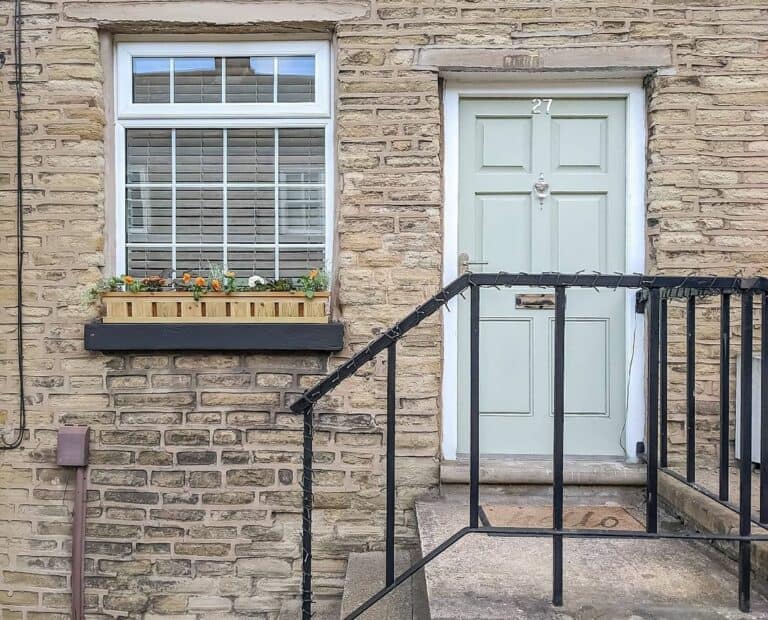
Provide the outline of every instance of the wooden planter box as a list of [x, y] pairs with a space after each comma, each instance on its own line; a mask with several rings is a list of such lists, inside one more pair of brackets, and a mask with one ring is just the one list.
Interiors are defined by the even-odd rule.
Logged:
[[195, 301], [190, 292], [163, 291], [137, 293], [111, 292], [101, 294], [104, 307], [103, 323], [327, 323], [329, 292], [319, 292], [310, 300], [301, 292], [260, 292], [210, 293], [202, 295], [199, 301]]

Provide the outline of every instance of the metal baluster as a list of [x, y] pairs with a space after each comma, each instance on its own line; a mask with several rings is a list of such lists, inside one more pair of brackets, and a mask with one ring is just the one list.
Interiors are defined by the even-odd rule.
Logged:
[[722, 293], [721, 298], [720, 337], [720, 416], [719, 459], [719, 500], [728, 501], [729, 497], [729, 413], [730, 401], [730, 359], [729, 355], [730, 343], [730, 293]]
[[647, 455], [646, 516], [646, 531], [650, 533], [657, 533], [657, 501], [658, 464], [657, 460], [658, 450], [659, 398], [660, 303], [660, 290], [655, 288], [650, 290], [649, 308], [650, 312], [648, 368], [648, 405], [647, 436], [648, 440]]
[[396, 342], [392, 342], [387, 349], [388, 356], [387, 363], [387, 410], [386, 431], [387, 435], [386, 444], [386, 579], [387, 587], [394, 582], [395, 574], [395, 465], [396, 438], [395, 436], [396, 420]]
[[313, 409], [311, 405], [304, 413], [303, 458], [302, 483], [303, 493], [302, 516], [302, 620], [310, 620], [312, 615], [312, 516], [313, 494], [312, 488], [313, 474], [313, 438], [314, 428]]
[[668, 302], [666, 298], [661, 301], [660, 320], [660, 374], [659, 379], [660, 401], [660, 466], [666, 468], [668, 465]]
[[553, 606], [563, 606], [563, 535], [557, 533], [563, 530], [564, 442], [564, 408], [565, 336], [565, 314], [566, 298], [565, 287], [557, 286], [555, 297], [555, 327], [554, 350], [554, 431], [553, 460], [553, 528], [553, 598]]
[[[752, 392], [753, 305], [752, 292], [744, 290], [742, 294], [741, 328], [742, 332], [741, 348], [740, 441], [740, 490], [739, 513], [739, 536], [749, 536], [751, 532], [751, 464]], [[738, 571], [739, 581], [739, 609], [744, 612], [750, 612], [750, 585], [751, 543], [747, 541], [739, 541]]]
[[470, 299], [470, 513], [469, 526], [477, 529], [479, 521], [479, 433], [479, 340], [480, 288], [476, 285], [472, 285]]
[[696, 460], [695, 456], [696, 446], [696, 428], [695, 409], [696, 405], [695, 396], [696, 345], [695, 341], [696, 335], [696, 299], [693, 295], [687, 299], [687, 356], [686, 379], [686, 432], [687, 436], [686, 447], [687, 452], [686, 461], [686, 478], [689, 483], [694, 483], [696, 478]]
[[761, 390], [760, 415], [761, 428], [760, 435], [760, 496], [759, 519], [760, 523], [768, 523], [768, 293], [764, 292], [761, 297], [761, 365], [760, 386]]

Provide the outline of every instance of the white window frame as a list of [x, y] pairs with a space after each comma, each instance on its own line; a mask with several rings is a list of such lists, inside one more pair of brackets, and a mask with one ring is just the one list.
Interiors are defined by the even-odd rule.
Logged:
[[[170, 247], [174, 250], [179, 247], [223, 248], [223, 264], [227, 265], [227, 245], [223, 243], [207, 244], [178, 244], [173, 232], [170, 243], [126, 243], [126, 130], [132, 128], [197, 129], [270, 128], [323, 128], [325, 143], [325, 184], [278, 183], [276, 166], [274, 184], [241, 184], [237, 186], [275, 186], [275, 240], [270, 243], [229, 244], [244, 249], [322, 249], [325, 257], [324, 269], [332, 270], [334, 178], [333, 174], [334, 142], [331, 96], [331, 77], [329, 41], [265, 42], [151, 42], [120, 42], [116, 44], [115, 63], [116, 116], [115, 121], [115, 176], [116, 188], [114, 273], [119, 275], [127, 271], [127, 246], [150, 247]], [[268, 55], [275, 56], [315, 54], [315, 103], [272, 103], [132, 104], [132, 56], [241, 56]], [[279, 241], [279, 213], [278, 190], [287, 187], [316, 188], [324, 186], [325, 230], [323, 243], [292, 243]], [[221, 183], [203, 183], [207, 187], [223, 187], [226, 196], [226, 175]], [[275, 259], [275, 272], [280, 278], [279, 251]], [[224, 203], [223, 224], [226, 232], [227, 218], [225, 199]], [[276, 140], [274, 157], [278, 158], [278, 144]], [[224, 159], [226, 163], [226, 136]]]
[[[329, 43], [325, 41], [245, 42], [202, 42], [132, 42], [118, 43], [116, 57], [117, 116], [122, 119], [156, 117], [154, 118], [199, 117], [204, 113], [208, 118], [221, 118], [249, 116], [264, 117], [295, 116], [330, 116], [330, 64]], [[310, 102], [196, 103], [133, 103], [132, 80], [126, 80], [124, 76], [132, 76], [133, 57], [243, 57], [248, 56], [315, 56], [315, 100]], [[226, 70], [222, 65], [222, 92], [226, 87]]]

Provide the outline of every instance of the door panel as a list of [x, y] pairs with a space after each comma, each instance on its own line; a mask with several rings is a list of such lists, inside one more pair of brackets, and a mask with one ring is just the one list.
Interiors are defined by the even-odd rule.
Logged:
[[551, 204], [554, 213], [552, 234], [554, 238], [553, 248], [555, 253], [552, 262], [558, 271], [565, 273], [573, 273], [582, 270], [606, 272], [608, 268], [606, 219], [607, 221], [607, 202], [605, 194], [552, 194]]
[[606, 118], [587, 118], [554, 116], [552, 120], [552, 170], [557, 172], [576, 173], [587, 171], [605, 171], [607, 167], [607, 145]]
[[[610, 365], [608, 344], [609, 340], [609, 319], [568, 319], [566, 323], [567, 339], [565, 350], [565, 411], [567, 415], [596, 415], [609, 416], [610, 384], [608, 369]], [[550, 344], [554, 347], [554, 320], [552, 320]], [[554, 373], [554, 360], [550, 354], [550, 370]], [[550, 395], [550, 411], [554, 412], [554, 405]]]
[[[533, 388], [531, 372], [532, 350], [532, 325], [530, 320], [497, 320], [489, 319], [482, 321], [481, 327], [488, 357], [492, 359], [508, 359], [508, 364], [488, 364], [480, 378], [480, 409], [487, 414], [505, 414], [532, 415]], [[514, 345], [515, 355], [510, 357], [506, 355], [510, 343]], [[510, 389], [502, 390], [496, 389], [498, 385], [505, 385]]]
[[[475, 267], [476, 272], [625, 271], [625, 100], [619, 99], [554, 98], [549, 113], [533, 113], [531, 99], [515, 98], [461, 99], [460, 108], [459, 252], [466, 252], [471, 261], [488, 263]], [[538, 289], [487, 289], [481, 290], [480, 363], [481, 450], [487, 453], [549, 454], [552, 448], [553, 311], [516, 307], [516, 294], [551, 292]], [[620, 291], [572, 290], [567, 293], [565, 410], [567, 415], [565, 446], [568, 454], [620, 455], [625, 413], [624, 294]], [[468, 300], [459, 302], [459, 452], [468, 452], [469, 333]], [[533, 187], [540, 174], [550, 187], [541, 201]]]
[[518, 271], [529, 271], [531, 267], [531, 240], [532, 209], [530, 192], [526, 194], [488, 195], [478, 197], [476, 228], [479, 234], [476, 245], [479, 250], [479, 261], [488, 263], [480, 270], [487, 271], [511, 270]]
[[477, 123], [478, 141], [480, 170], [488, 168], [511, 168], [530, 172], [531, 162], [530, 146], [531, 142], [531, 122], [529, 118], [519, 117], [505, 117], [477, 117]]

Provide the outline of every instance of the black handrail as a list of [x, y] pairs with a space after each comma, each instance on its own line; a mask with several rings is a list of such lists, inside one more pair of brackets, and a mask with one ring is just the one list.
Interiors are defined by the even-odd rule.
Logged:
[[589, 288], [663, 289], [662, 297], [687, 297], [691, 295], [709, 295], [724, 291], [750, 290], [755, 291], [768, 291], [768, 278], [762, 277], [748, 278], [713, 276], [652, 276], [637, 274], [590, 274], [582, 273], [572, 274], [546, 273], [539, 274], [498, 272], [500, 273], [466, 273], [449, 284], [381, 336], [374, 340], [349, 360], [305, 392], [290, 408], [295, 413], [303, 413], [322, 397], [385, 349], [470, 286], [511, 287], [518, 286], [552, 288], [559, 286]]
[[294, 413], [304, 413], [311, 407], [323, 396], [332, 390], [341, 382], [356, 372], [361, 366], [370, 361], [379, 353], [385, 349], [438, 310], [449, 301], [468, 287], [470, 273], [457, 279], [447, 286], [378, 338], [373, 341], [336, 370], [328, 375], [314, 386], [305, 391], [301, 398], [290, 407]]
[[[562, 606], [563, 584], [563, 562], [562, 543], [564, 537], [681, 539], [734, 541], [739, 543], [739, 608], [748, 612], [750, 605], [750, 542], [768, 538], [751, 534], [751, 398], [752, 390], [751, 355], [741, 355], [741, 405], [739, 534], [671, 534], [658, 532], [657, 470], [661, 469], [697, 490], [702, 490], [695, 482], [695, 342], [696, 336], [695, 297], [720, 295], [722, 312], [729, 311], [731, 294], [742, 294], [742, 351], [752, 351], [753, 295], [760, 292], [763, 304], [762, 342], [768, 342], [768, 279], [713, 276], [653, 276], [637, 274], [501, 273], [468, 273], [459, 277], [311, 388], [290, 407], [293, 412], [304, 414], [302, 577], [302, 616], [308, 620], [312, 612], [312, 485], [314, 418], [313, 408], [320, 399], [386, 349], [388, 353], [386, 452], [386, 550], [385, 587], [346, 617], [354, 619], [423, 566], [469, 532], [503, 536], [551, 536], [553, 540], [553, 605]], [[647, 441], [645, 459], [647, 468], [645, 532], [577, 530], [563, 529], [564, 356], [566, 288], [638, 289], [638, 308], [644, 308], [649, 318]], [[479, 525], [479, 356], [480, 291], [481, 287], [516, 287], [555, 288], [554, 438], [553, 525], [551, 529], [489, 527]], [[394, 568], [396, 341], [469, 287], [470, 291], [470, 525], [452, 536], [431, 553], [396, 578]], [[687, 299], [686, 325], [688, 349], [686, 408], [687, 467], [685, 478], [667, 468], [667, 311], [668, 299]], [[761, 347], [763, 385], [761, 473], [760, 524], [768, 517], [768, 346]], [[730, 320], [721, 318], [721, 387], [728, 379], [729, 339]], [[737, 509], [727, 502], [728, 451], [720, 448], [720, 495], [707, 494], [733, 510]], [[721, 424], [728, 425], [728, 399], [721, 395]], [[661, 460], [659, 464], [659, 429], [661, 424]], [[721, 432], [720, 441], [727, 441], [727, 432]]]

